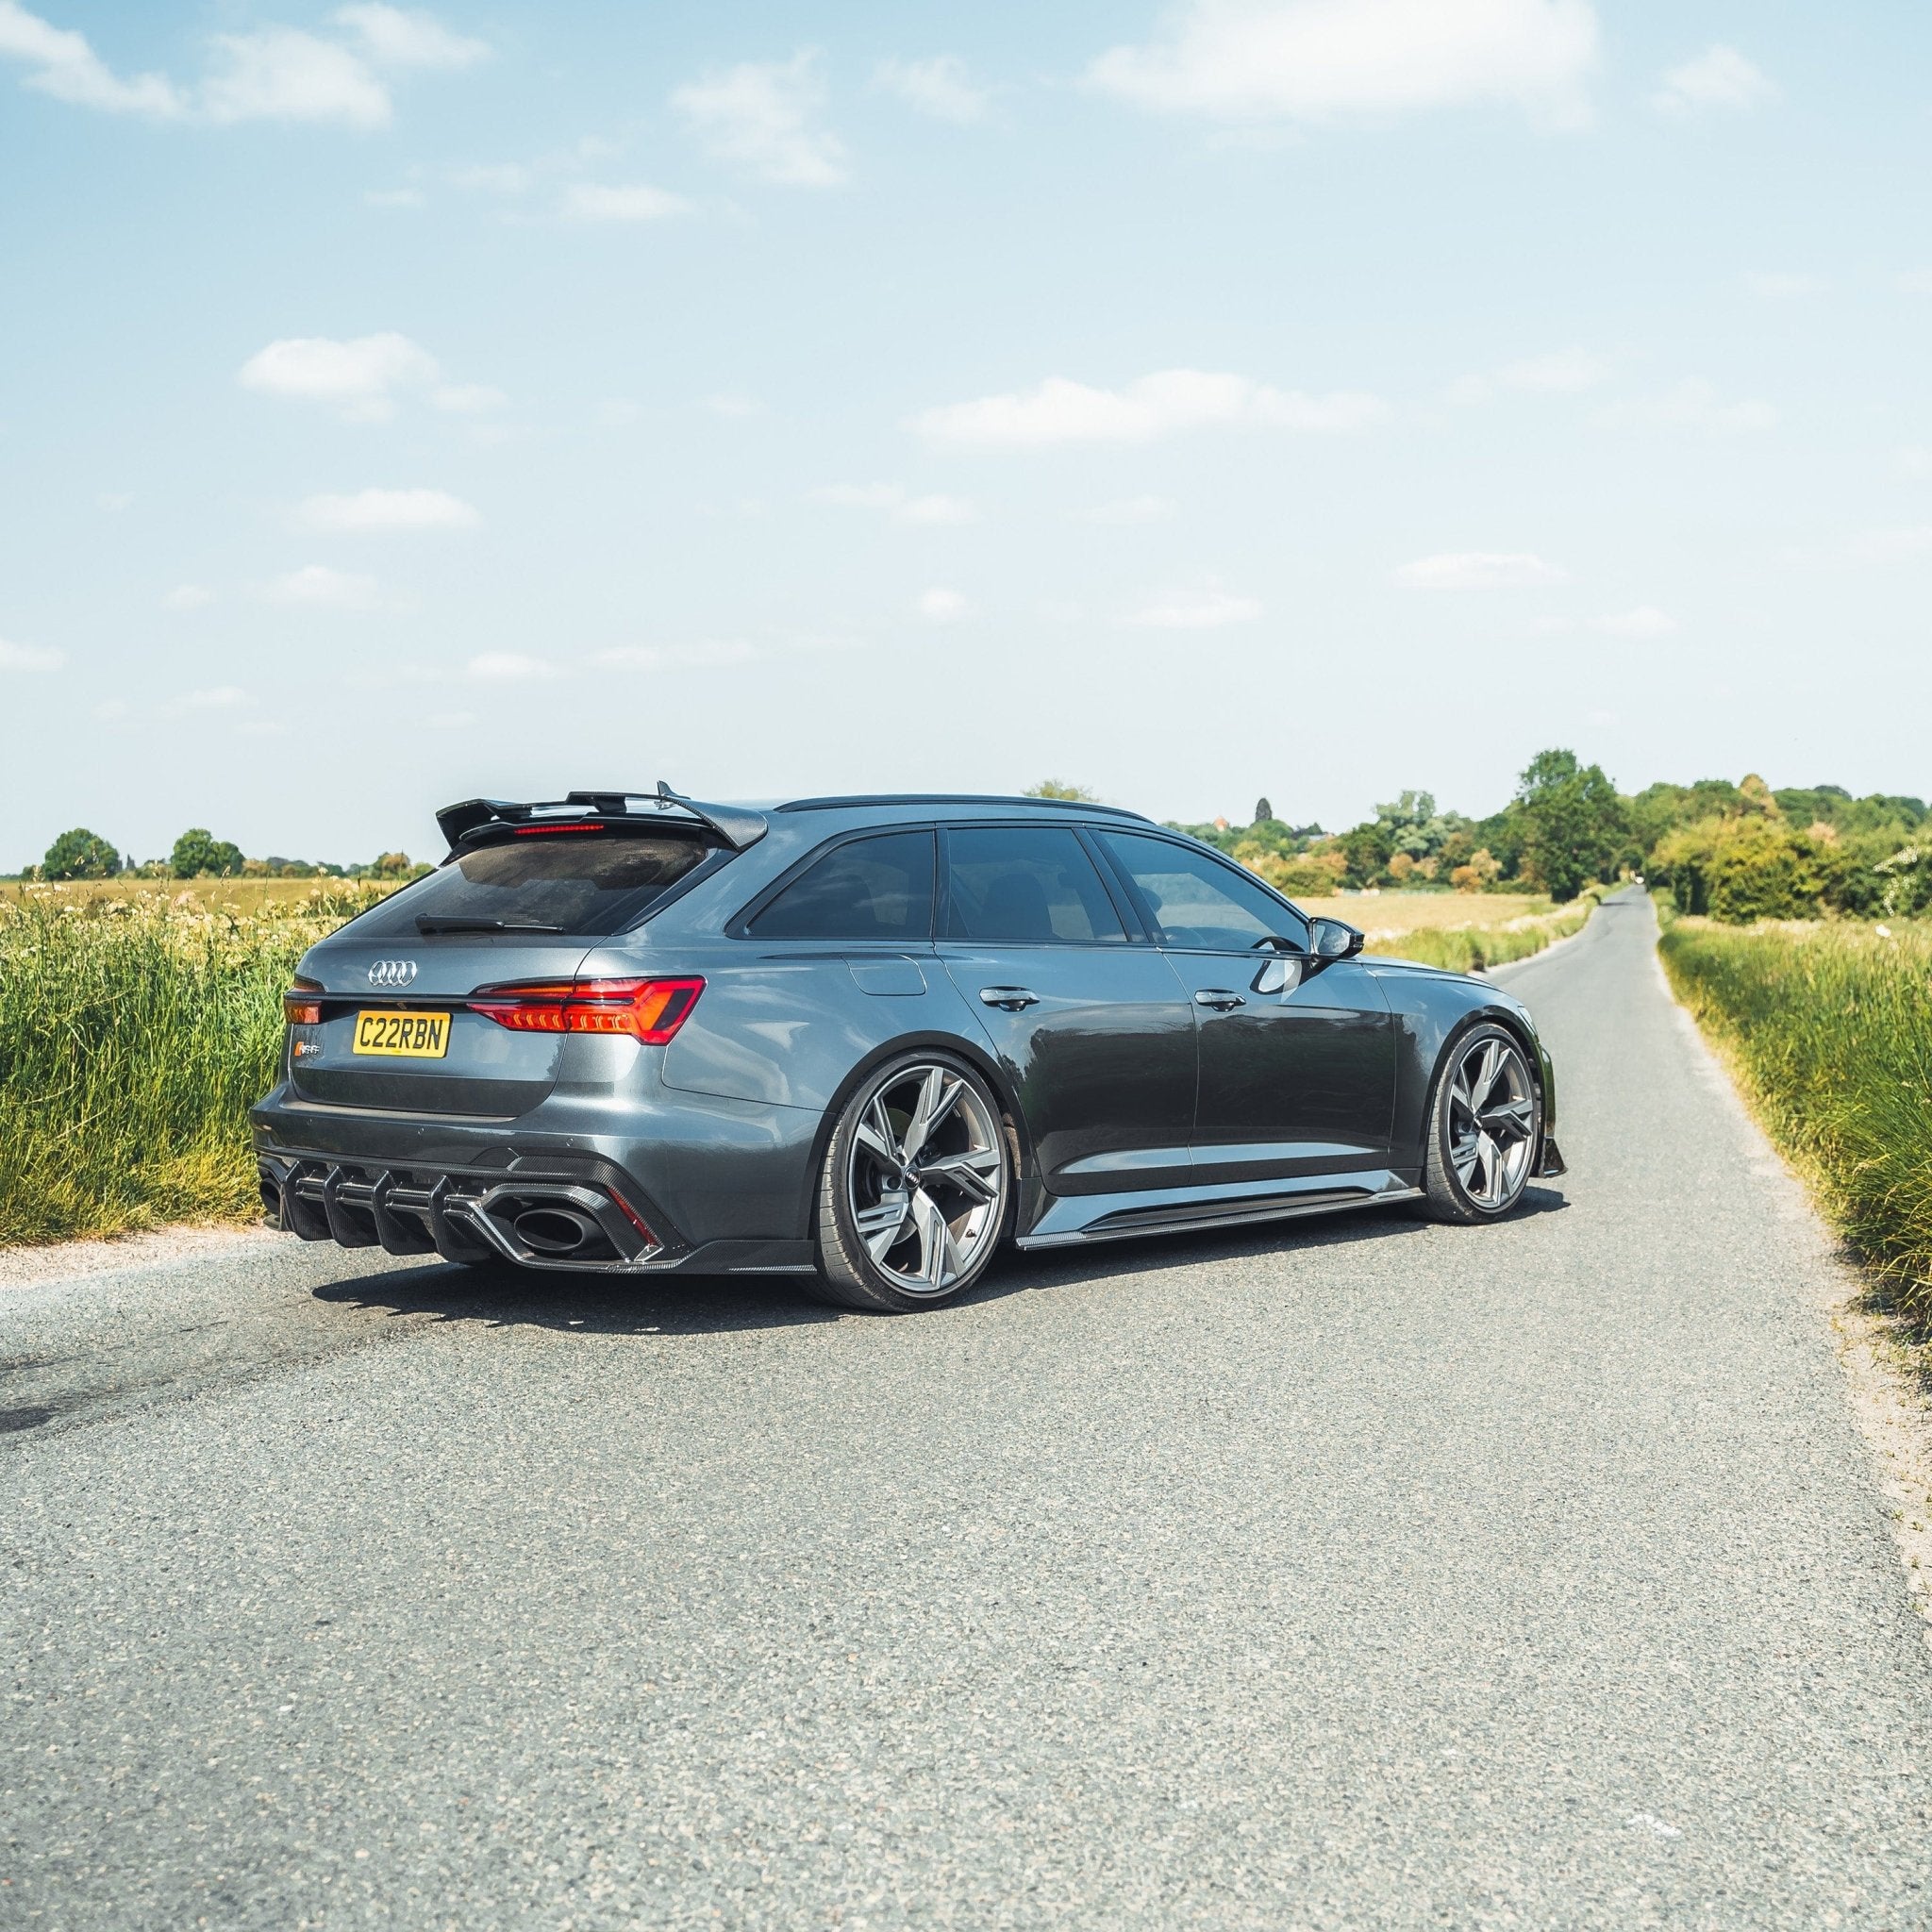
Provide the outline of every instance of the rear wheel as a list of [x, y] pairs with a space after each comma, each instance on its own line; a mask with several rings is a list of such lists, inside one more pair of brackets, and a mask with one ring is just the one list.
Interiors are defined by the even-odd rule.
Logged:
[[983, 1079], [963, 1062], [927, 1052], [893, 1062], [865, 1081], [842, 1109], [825, 1152], [819, 1195], [818, 1246], [824, 1291], [829, 1300], [866, 1310], [902, 1312], [951, 1301], [971, 1287], [989, 1265], [1005, 1227], [1011, 1184], [998, 1106]]
[[1531, 1176], [1541, 1132], [1541, 1096], [1522, 1043], [1501, 1026], [1484, 1024], [1456, 1041], [1439, 1073], [1432, 1099], [1424, 1176], [1426, 1213], [1441, 1221], [1469, 1224], [1497, 1219], [1518, 1205]]

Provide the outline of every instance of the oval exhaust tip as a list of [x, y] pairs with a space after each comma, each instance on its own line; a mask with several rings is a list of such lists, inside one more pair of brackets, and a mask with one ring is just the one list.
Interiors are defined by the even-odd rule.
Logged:
[[545, 1206], [527, 1209], [516, 1217], [512, 1224], [515, 1235], [532, 1249], [544, 1254], [564, 1255], [575, 1252], [600, 1230], [586, 1217], [561, 1207]]

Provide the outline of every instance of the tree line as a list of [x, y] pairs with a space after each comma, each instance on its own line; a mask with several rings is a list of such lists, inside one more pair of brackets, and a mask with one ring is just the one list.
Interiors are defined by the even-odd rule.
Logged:
[[408, 879], [429, 870], [403, 853], [385, 853], [370, 863], [344, 865], [275, 857], [248, 858], [234, 842], [216, 839], [208, 828], [191, 827], [175, 841], [168, 858], [140, 862], [88, 827], [75, 827], [58, 836], [38, 866], [29, 869], [26, 877], [51, 881], [96, 880], [119, 877], [156, 879], [264, 877], [360, 877]]
[[1339, 834], [1282, 821], [1264, 797], [1246, 826], [1224, 819], [1176, 827], [1221, 847], [1285, 891], [1311, 897], [1342, 889], [1531, 890], [1568, 901], [1588, 882], [1637, 874], [1670, 888], [1680, 909], [1737, 923], [1822, 916], [1908, 916], [1932, 910], [1932, 832], [1924, 801], [1903, 794], [1855, 795], [1838, 785], [1773, 790], [1760, 776], [1653, 784], [1634, 794], [1622, 794], [1599, 765], [1584, 763], [1570, 750], [1551, 748], [1530, 760], [1504, 809], [1481, 820], [1440, 808], [1429, 791], [1409, 791]]

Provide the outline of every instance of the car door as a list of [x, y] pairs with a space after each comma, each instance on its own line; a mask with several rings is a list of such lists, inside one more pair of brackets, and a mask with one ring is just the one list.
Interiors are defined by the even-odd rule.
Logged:
[[1098, 835], [1194, 1005], [1199, 1024], [1199, 1089], [1192, 1141], [1195, 1178], [1204, 1182], [1319, 1175], [1384, 1167], [1389, 1158], [1395, 1079], [1395, 1044], [1391, 1017], [1375, 976], [1357, 959], [1323, 962], [1310, 958], [1308, 923], [1238, 866], [1179, 840], [1108, 829]]
[[1020, 1103], [1044, 1185], [1058, 1194], [1088, 1194], [1188, 1184], [1196, 1067], [1195, 1017], [1187, 993], [1158, 947], [1128, 931], [1129, 915], [1074, 827], [1039, 824], [955, 824], [941, 832], [941, 960], [1003, 1061]]

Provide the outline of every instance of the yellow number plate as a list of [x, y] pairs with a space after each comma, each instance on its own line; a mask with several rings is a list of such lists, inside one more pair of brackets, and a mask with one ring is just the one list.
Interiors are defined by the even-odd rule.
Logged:
[[441, 1058], [446, 1055], [452, 1016], [446, 1013], [363, 1010], [357, 1015], [353, 1052], [358, 1055], [417, 1058]]

